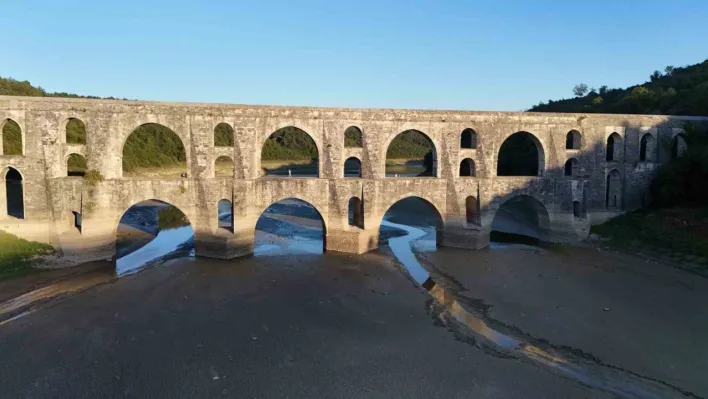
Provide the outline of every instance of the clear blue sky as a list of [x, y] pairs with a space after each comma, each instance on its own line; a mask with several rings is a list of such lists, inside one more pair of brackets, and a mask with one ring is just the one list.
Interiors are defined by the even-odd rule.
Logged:
[[267, 1], [185, 1], [177, 0], [65, 1], [0, 0], [0, 76], [30, 81], [49, 90], [150, 100], [332, 106], [500, 110], [522, 110], [539, 102], [572, 96], [572, 86], [583, 81], [591, 86], [622, 87], [647, 80], [652, 70], [701, 62], [708, 57], [708, 0], [642, 0], [390, 1]]

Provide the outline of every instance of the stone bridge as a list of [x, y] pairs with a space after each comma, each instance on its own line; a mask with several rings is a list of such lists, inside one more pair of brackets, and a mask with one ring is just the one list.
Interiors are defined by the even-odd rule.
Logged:
[[[518, 217], [534, 221], [541, 239], [552, 241], [573, 241], [587, 236], [590, 225], [645, 204], [648, 182], [657, 166], [671, 157], [670, 144], [683, 147], [682, 128], [686, 121], [708, 122], [708, 118], [659, 116], [365, 109], [260, 106], [21, 97], [0, 96], [0, 128], [10, 120], [18, 124], [22, 133], [22, 155], [0, 155], [0, 197], [0, 228], [23, 237], [49, 243], [67, 254], [78, 251], [95, 254], [96, 259], [114, 257], [117, 224], [126, 209], [143, 200], [158, 199], [179, 207], [194, 227], [196, 253], [202, 257], [231, 258], [252, 253], [256, 220], [270, 204], [288, 197], [310, 202], [320, 214], [325, 228], [325, 250], [360, 254], [377, 247], [380, 223], [387, 210], [399, 200], [412, 196], [422, 198], [435, 207], [441, 219], [437, 237], [440, 245], [470, 248], [487, 247], [492, 226], [499, 209], [509, 205], [507, 213], [525, 209], [532, 214]], [[186, 150], [188, 178], [123, 178], [121, 153], [126, 139], [136, 128], [149, 122], [167, 126], [179, 136]], [[266, 139], [277, 130], [292, 125], [310, 134], [319, 152], [319, 178], [277, 178], [261, 176], [261, 150]], [[386, 177], [385, 168], [387, 147], [400, 132], [413, 129], [426, 134], [434, 146], [434, 177]], [[497, 177], [497, 162], [502, 143], [515, 132], [529, 132], [537, 148], [539, 164], [537, 176]], [[67, 159], [71, 153], [85, 156], [89, 169], [99, 171], [104, 180], [95, 182], [67, 175]], [[11, 176], [21, 175], [23, 214], [10, 216], [7, 208]], [[86, 145], [67, 144], [65, 127], [71, 118], [81, 120], [86, 128]], [[234, 129], [234, 147], [215, 147], [214, 130], [218, 123], [227, 123]], [[232, 202], [234, 220], [232, 232], [219, 227], [217, 205], [224, 198]], [[216, 177], [215, 159], [226, 155], [234, 162], [234, 176]], [[357, 225], [349, 225], [349, 201], [354, 196], [362, 202], [363, 214]], [[362, 147], [345, 147], [344, 131], [355, 126], [362, 135]], [[361, 177], [344, 177], [344, 161], [355, 156], [361, 163]], [[464, 162], [473, 165], [471, 176], [459, 176]], [[463, 134], [472, 135], [472, 143], [464, 144]]]

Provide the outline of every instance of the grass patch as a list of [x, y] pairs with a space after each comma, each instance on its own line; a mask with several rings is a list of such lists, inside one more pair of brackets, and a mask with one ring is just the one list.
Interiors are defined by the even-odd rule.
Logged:
[[0, 281], [32, 273], [37, 270], [32, 266], [37, 260], [32, 260], [33, 256], [47, 254], [55, 251], [50, 245], [36, 242], [28, 241], [0, 230]]
[[708, 208], [673, 208], [671, 209], [652, 209], [633, 212], [620, 216], [601, 225], [593, 226], [591, 231], [606, 239], [608, 245], [617, 249], [628, 251], [648, 249], [679, 258], [689, 258], [704, 267], [708, 267]]

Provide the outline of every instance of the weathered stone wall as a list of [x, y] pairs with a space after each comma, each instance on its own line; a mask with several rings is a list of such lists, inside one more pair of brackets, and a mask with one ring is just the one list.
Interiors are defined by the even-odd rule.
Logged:
[[[252, 253], [255, 222], [271, 203], [290, 197], [302, 199], [316, 207], [324, 221], [328, 250], [360, 253], [378, 246], [378, 227], [387, 209], [399, 200], [411, 196], [421, 197], [436, 207], [443, 221], [440, 232], [441, 244], [477, 248], [487, 245], [494, 215], [505, 201], [522, 194], [541, 202], [549, 220], [548, 239], [562, 241], [585, 237], [590, 225], [646, 203], [646, 189], [656, 167], [670, 156], [661, 143], [679, 133], [686, 120], [708, 123], [708, 118], [658, 116], [444, 111], [253, 106], [17, 97], [0, 96], [0, 131], [7, 118], [17, 122], [23, 131], [23, 156], [0, 156], [0, 181], [11, 166], [23, 174], [25, 220], [7, 218], [3, 180], [0, 184], [0, 228], [29, 238], [48, 242], [67, 252], [94, 250], [98, 256], [113, 256], [116, 225], [124, 211], [137, 202], [148, 199], [161, 199], [182, 209], [195, 227], [197, 252], [201, 255], [227, 258]], [[122, 177], [122, 148], [127, 138], [140, 124], [159, 123], [171, 129], [182, 139], [187, 155], [188, 178], [155, 180]], [[261, 178], [261, 147], [271, 133], [285, 126], [296, 126], [311, 135], [319, 150], [319, 178], [304, 179]], [[428, 135], [435, 147], [437, 176], [422, 178], [385, 178], [385, 166], [387, 146], [399, 133], [412, 128]], [[537, 177], [496, 177], [497, 156], [504, 139], [521, 130], [532, 134], [540, 145], [541, 174]], [[90, 187], [81, 179], [66, 177], [66, 160], [72, 152], [86, 156], [88, 167], [99, 171], [106, 180]], [[605, 201], [607, 175], [616, 168], [622, 176], [623, 202], [619, 210], [608, 210]], [[234, 232], [218, 229], [217, 204], [220, 199], [232, 200], [234, 207]], [[65, 127], [71, 117], [86, 124], [87, 145], [66, 144]], [[347, 224], [348, 202], [353, 195], [364, 201], [364, 228]], [[214, 147], [214, 126], [223, 122], [234, 127], [234, 147]], [[234, 161], [234, 177], [215, 177], [214, 161], [225, 154]], [[350, 125], [362, 130], [363, 148], [344, 148], [344, 132]], [[606, 161], [606, 141], [613, 132], [621, 136], [620, 160]], [[362, 178], [343, 178], [344, 161], [353, 155], [362, 162]], [[640, 162], [640, 139], [646, 133], [653, 134], [655, 158]], [[471, 223], [466, 220], [466, 199], [472, 195], [479, 202], [479, 222]], [[470, 127], [477, 133], [476, 149], [460, 149], [460, 133]], [[467, 157], [475, 161], [476, 177], [459, 177], [460, 162]], [[581, 135], [581, 149], [566, 150], [566, 133], [576, 129]], [[564, 164], [570, 157], [579, 160], [572, 176], [564, 176]], [[73, 226], [73, 211], [83, 215], [81, 231]], [[582, 204], [582, 215], [573, 216], [573, 201]]]

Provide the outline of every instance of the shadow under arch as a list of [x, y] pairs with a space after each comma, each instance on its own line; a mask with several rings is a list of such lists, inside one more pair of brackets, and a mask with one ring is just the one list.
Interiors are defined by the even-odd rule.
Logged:
[[260, 155], [260, 177], [320, 177], [320, 149], [315, 138], [306, 131], [298, 127], [290, 125], [274, 130], [262, 143]]
[[507, 137], [500, 147], [496, 158], [497, 164], [496, 166], [497, 176], [543, 176], [545, 171], [546, 158], [543, 143], [532, 133], [525, 131], [519, 131]]
[[491, 231], [491, 240], [501, 242], [511, 242], [540, 245], [549, 241], [549, 237], [551, 226], [550, 216], [548, 211], [544, 204], [538, 199], [532, 196], [524, 194], [520, 194], [511, 197], [504, 200], [494, 214]]
[[421, 196], [414, 194], [407, 194], [392, 201], [383, 214], [382, 218], [379, 222], [379, 244], [386, 244], [390, 238], [397, 237], [405, 234], [405, 231], [399, 226], [405, 226], [424, 231], [426, 240], [432, 241], [433, 237], [436, 245], [442, 241], [442, 235], [444, 231], [444, 224], [442, 214], [436, 205], [429, 200]]
[[284, 197], [273, 202], [262, 210], [255, 226], [253, 247], [255, 255], [321, 254], [327, 251], [327, 225], [322, 211], [311, 202], [295, 197]]
[[[438, 177], [438, 159], [437, 144], [431, 137], [419, 130], [415, 129], [408, 129], [391, 136], [382, 148], [383, 154], [383, 168], [386, 177]], [[389, 165], [388, 161], [397, 159], [406, 159], [405, 164]], [[418, 166], [418, 169], [411, 168], [414, 165]]]
[[148, 122], [137, 127], [126, 137], [121, 150], [122, 175], [155, 177], [150, 174], [143, 173], [147, 169], [170, 168], [158, 177], [179, 177], [188, 171], [189, 159], [183, 140], [176, 132], [168, 127], [158, 123]]
[[194, 244], [194, 228], [186, 213], [170, 203], [155, 199], [148, 199], [134, 203], [122, 212], [115, 225], [116, 249], [115, 262], [117, 275], [129, 274], [166, 259], [193, 254]]

